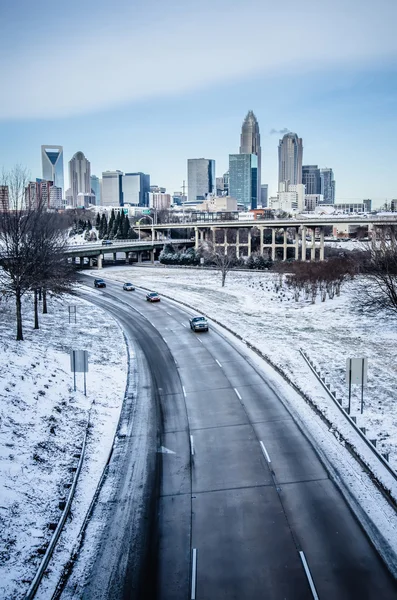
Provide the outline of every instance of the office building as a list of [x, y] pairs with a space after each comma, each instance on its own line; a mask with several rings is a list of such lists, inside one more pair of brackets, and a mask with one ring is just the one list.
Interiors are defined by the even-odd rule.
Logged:
[[171, 195], [166, 193], [150, 192], [149, 197], [149, 207], [158, 210], [168, 210], [171, 205]]
[[91, 194], [91, 169], [90, 162], [85, 157], [83, 152], [79, 151], [72, 158], [69, 162], [69, 184], [71, 191], [72, 199], [72, 206], [77, 207], [77, 198], [79, 194]]
[[[397, 212], [397, 199], [392, 199], [391, 202], [391, 212]], [[0, 203], [1, 201], [1, 186], [0, 188]], [[0, 209], [1, 211], [1, 206]], [[367, 201], [368, 203], [368, 200]]]
[[258, 156], [254, 154], [233, 154], [229, 156], [229, 195], [237, 200], [237, 203], [244, 205], [245, 210], [257, 209], [258, 201], [258, 187], [257, 183], [258, 175]]
[[166, 188], [155, 185], [150, 185], [150, 193], [166, 194]]
[[308, 212], [314, 212], [317, 206], [323, 203], [323, 196], [320, 194], [305, 194], [305, 211]]
[[121, 171], [115, 170], [117, 171], [107, 171], [102, 173], [102, 183], [101, 206], [111, 206], [116, 207], [122, 205], [122, 197], [121, 178], [123, 174]]
[[261, 190], [260, 203], [263, 209], [264, 208], [268, 206], [268, 184], [261, 184]]
[[218, 196], [222, 196], [224, 192], [224, 180], [223, 176], [221, 177], [216, 177], [216, 195]]
[[305, 186], [305, 190], [306, 194], [310, 195], [314, 195], [321, 194], [321, 185], [320, 170], [317, 165], [304, 165], [302, 168], [302, 182]]
[[215, 175], [215, 161], [211, 159], [200, 158], [198, 159], [188, 159], [187, 163], [188, 171], [188, 201], [192, 202], [204, 200], [208, 194], [214, 193], [216, 184]]
[[90, 185], [91, 191], [95, 196], [95, 205], [100, 207], [101, 203], [101, 179], [99, 178], [95, 175], [91, 175], [90, 180]]
[[0, 211], [7, 211], [9, 208], [9, 187], [6, 185], [0, 185]]
[[42, 167], [42, 179], [48, 181], [52, 181], [54, 185], [62, 189], [62, 196], [64, 192], [64, 181], [63, 158], [63, 147], [59, 146], [41, 145]]
[[122, 199], [122, 205], [133, 205], [145, 207], [149, 207], [150, 180], [150, 176], [141, 172], [135, 173], [126, 173], [121, 177]]
[[303, 148], [302, 139], [298, 137], [296, 133], [289, 132], [283, 136], [282, 140], [279, 141], [279, 147], [278, 151], [279, 157], [279, 184], [282, 182], [288, 182], [292, 185], [302, 184], [302, 166]]
[[331, 168], [320, 168], [321, 188], [321, 193], [324, 198], [324, 204], [335, 204], [335, 183], [333, 171]]
[[[52, 182], [37, 178], [35, 182], [30, 182], [25, 189], [25, 200], [26, 206], [32, 209], [36, 209], [40, 207], [47, 209], [50, 208], [50, 190], [53, 185]], [[56, 186], [59, 190], [58, 186]]]
[[223, 190], [225, 195], [228, 195], [229, 193], [229, 171], [227, 171], [223, 176]]
[[243, 122], [240, 140], [240, 154], [252, 154], [257, 156], [257, 190], [256, 197], [259, 201], [261, 197], [261, 155], [260, 136], [259, 125], [255, 115], [251, 109], [247, 114]]

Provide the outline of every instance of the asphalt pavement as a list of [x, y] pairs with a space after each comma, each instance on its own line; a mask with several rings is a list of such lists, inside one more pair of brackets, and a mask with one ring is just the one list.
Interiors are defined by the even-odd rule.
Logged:
[[[190, 331], [188, 319], [193, 313], [164, 299], [155, 304], [148, 303], [142, 290], [123, 292], [121, 284], [107, 280], [107, 290], [97, 290], [96, 303], [112, 312], [142, 351], [142, 368], [150, 375], [137, 400], [148, 395], [159, 408], [160, 438], [156, 438], [161, 477], [158, 492], [158, 519], [150, 529], [153, 545], [148, 568], [138, 584], [130, 584], [136, 541], [129, 521], [134, 500], [126, 456], [120, 470], [120, 494], [104, 528], [103, 541], [82, 598], [155, 598], [159, 600], [289, 600], [318, 598], [322, 600], [397, 599], [396, 584], [327, 472], [310, 443], [295, 423], [279, 397], [239, 351], [214, 330], [197, 334]], [[93, 278], [84, 277], [83, 281], [92, 287]]]

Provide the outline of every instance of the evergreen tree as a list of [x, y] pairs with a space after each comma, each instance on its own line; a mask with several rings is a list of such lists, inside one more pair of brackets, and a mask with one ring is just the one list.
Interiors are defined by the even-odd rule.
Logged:
[[101, 218], [99, 212], [98, 212], [96, 216], [96, 228], [99, 229], [101, 222]]
[[125, 218], [123, 219], [122, 228], [122, 235], [123, 239], [127, 239], [129, 235], [130, 224], [128, 215], [125, 215]]
[[88, 218], [87, 225], [87, 231], [91, 231], [92, 229], [92, 225], [90, 220]]
[[115, 214], [114, 209], [112, 209], [110, 218], [108, 224], [108, 231], [110, 231], [112, 230], [115, 219]]

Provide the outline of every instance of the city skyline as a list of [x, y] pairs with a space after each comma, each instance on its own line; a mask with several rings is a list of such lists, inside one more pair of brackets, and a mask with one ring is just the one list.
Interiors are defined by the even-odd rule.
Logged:
[[[153, 181], [173, 192], [179, 190], [186, 175], [186, 159], [191, 156], [210, 156], [216, 161], [218, 177], [227, 170], [229, 154], [239, 152], [238, 137], [242, 117], [251, 106], [261, 126], [262, 180], [269, 184], [269, 195], [275, 195], [278, 181], [276, 148], [278, 139], [287, 130], [298, 131], [305, 144], [305, 164], [332, 166], [337, 178], [337, 202], [372, 197], [378, 204], [397, 196], [394, 174], [394, 140], [397, 133], [396, 101], [397, 95], [397, 42], [393, 26], [397, 18], [397, 3], [382, 0], [375, 6], [369, 0], [315, 4], [307, 1], [300, 5], [288, 0], [278, 7], [258, 0], [238, 1], [226, 2], [202, 0], [200, 8], [168, 1], [160, 4], [150, 0], [136, 10], [129, 2], [117, 0], [110, 15], [103, 0], [87, 0], [83, 7], [74, 0], [66, 13], [78, 8], [80, 21], [72, 29], [64, 8], [53, 4], [43, 20], [37, 20], [35, 5], [21, 0], [0, 9], [4, 30], [0, 43], [0, 66], [4, 75], [0, 111], [0, 165], [9, 170], [16, 164], [26, 165], [34, 179], [42, 174], [37, 148], [45, 141], [61, 143], [68, 158], [81, 148], [91, 159], [93, 174], [112, 169], [150, 173]], [[256, 36], [251, 48], [238, 48], [234, 41], [239, 38], [244, 15], [252, 12], [257, 20], [267, 24], [266, 36]], [[310, 31], [321, 31], [321, 44], [315, 47], [300, 35], [310, 25]], [[38, 73], [51, 73], [51, 90], [57, 90], [56, 98], [38, 82]], [[105, 74], [96, 81], [96, 94], [86, 75], [87, 69]], [[210, 44], [195, 44], [204, 22]], [[216, 34], [217, 22], [223, 22], [228, 34], [223, 40]], [[330, 13], [344, 15], [328, 24]], [[292, 43], [279, 45], [281, 35]], [[142, 64], [130, 57], [144, 56]], [[364, 150], [356, 153], [358, 139]], [[123, 76], [132, 70], [135, 77]], [[26, 26], [34, 19], [35, 28]], [[17, 45], [18, 53], [8, 51]], [[123, 21], [115, 17], [122, 12]], [[288, 11], [288, 22], [282, 17]], [[47, 45], [53, 42], [50, 54]]]

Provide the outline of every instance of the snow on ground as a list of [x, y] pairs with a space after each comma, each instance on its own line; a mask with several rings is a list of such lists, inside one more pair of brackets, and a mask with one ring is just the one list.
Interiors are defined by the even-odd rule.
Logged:
[[101, 272], [102, 276], [120, 281], [129, 281], [167, 295], [184, 302], [214, 318], [248, 340], [274, 363], [311, 398], [314, 378], [307, 376], [307, 368], [299, 351], [300, 347], [316, 362], [347, 405], [347, 388], [345, 382], [346, 359], [352, 357], [368, 357], [368, 386], [364, 392], [364, 415], [359, 414], [360, 396], [358, 386], [353, 386], [352, 414], [357, 416], [358, 426], [367, 428], [369, 438], [377, 439], [377, 447], [382, 452], [390, 452], [390, 465], [397, 469], [397, 375], [395, 359], [395, 350], [397, 342], [397, 318], [382, 314], [371, 316], [361, 310], [359, 300], [359, 286], [357, 282], [348, 283], [342, 289], [341, 296], [321, 303], [319, 297], [314, 305], [303, 300], [295, 302], [291, 293], [285, 288], [275, 292], [275, 281], [279, 277], [267, 272], [231, 272], [227, 275], [225, 288], [221, 289], [221, 276], [217, 271], [161, 267], [111, 267]]
[[[71, 469], [77, 466], [79, 452], [87, 425], [88, 413], [91, 407], [91, 419], [86, 454], [72, 509], [73, 520], [69, 518], [57, 550], [59, 565], [50, 565], [50, 571], [57, 580], [62, 565], [67, 559], [96, 488], [112, 445], [126, 386], [127, 356], [123, 335], [117, 323], [104, 312], [80, 299], [69, 296], [63, 299], [49, 299], [49, 314], [40, 316], [40, 330], [33, 330], [32, 300], [26, 297], [24, 301], [24, 342], [15, 342], [14, 310], [13, 303], [0, 302], [0, 336], [2, 340], [0, 351], [0, 598], [18, 599], [24, 596], [41, 560], [38, 550], [46, 546], [52, 534], [48, 526], [50, 522], [57, 522], [61, 513], [57, 505], [69, 492], [63, 485], [72, 482], [73, 474]], [[83, 374], [77, 374], [77, 392], [73, 391], [73, 376], [70, 372], [69, 349], [84, 349], [89, 351], [89, 371], [87, 375], [87, 398], [83, 393]], [[68, 324], [68, 305], [77, 305], [77, 323]], [[43, 598], [51, 598], [51, 593], [43, 594]]]

